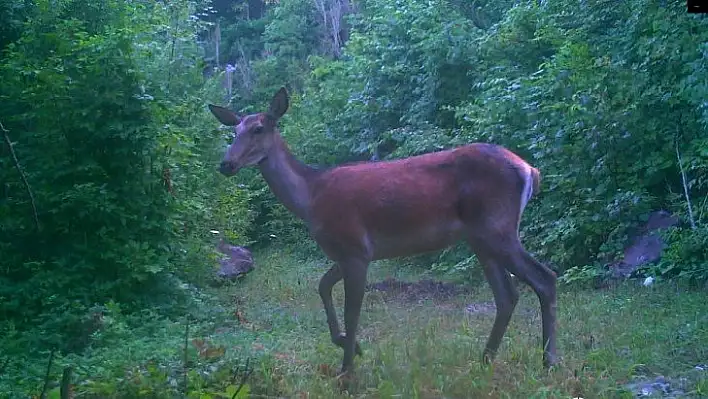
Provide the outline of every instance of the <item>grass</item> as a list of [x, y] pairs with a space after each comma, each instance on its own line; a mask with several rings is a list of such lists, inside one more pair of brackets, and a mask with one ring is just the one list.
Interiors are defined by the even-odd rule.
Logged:
[[[526, 286], [520, 284], [521, 298], [493, 367], [483, 367], [479, 359], [494, 318], [491, 292], [482, 280], [471, 283], [469, 292], [414, 300], [392, 292], [371, 291], [366, 294], [359, 336], [365, 355], [356, 359], [356, 379], [349, 392], [342, 392], [333, 376], [340, 366], [342, 350], [330, 343], [323, 309], [316, 289], [319, 278], [329, 266], [325, 261], [303, 261], [286, 250], [256, 253], [257, 269], [232, 286], [200, 290], [194, 303], [187, 344], [189, 398], [231, 398], [237, 384], [233, 377], [249, 356], [255, 368], [240, 398], [337, 398], [633, 398], [625, 384], [638, 378], [662, 375], [687, 392], [686, 397], [708, 397], [708, 372], [695, 370], [696, 365], [708, 363], [708, 305], [705, 294], [671, 282], [644, 288], [634, 281], [603, 290], [586, 290], [560, 285], [558, 300], [558, 349], [563, 363], [548, 373], [541, 368], [540, 315], [537, 298]], [[92, 346], [83, 355], [58, 355], [51, 378], [57, 382], [63, 365], [75, 365], [76, 398], [183, 397], [185, 323], [152, 315], [124, 317], [117, 311], [105, 315], [105, 329], [95, 334]], [[37, 397], [44, 378], [46, 357], [13, 361], [0, 376], [0, 398]], [[412, 282], [431, 275], [392, 260], [371, 265], [369, 282], [377, 282], [389, 277]], [[343, 292], [341, 283], [333, 291], [341, 321]], [[51, 385], [50, 397], [58, 394], [56, 385]], [[474, 313], [465, 309], [473, 303]]]
[[[409, 301], [379, 292], [367, 292], [361, 319], [360, 338], [364, 352], [364, 358], [357, 358], [357, 380], [350, 393], [341, 393], [330, 374], [339, 368], [342, 351], [330, 343], [323, 310], [316, 289], [319, 278], [327, 268], [323, 261], [298, 262], [285, 251], [257, 256], [259, 267], [243, 283], [224, 290], [221, 294], [231, 299], [256, 333], [252, 346], [262, 353], [264, 362], [258, 377], [259, 390], [265, 395], [292, 397], [332, 398], [349, 396], [372, 398], [506, 398], [633, 397], [623, 386], [634, 377], [661, 375], [671, 378], [687, 378], [692, 397], [708, 396], [706, 374], [692, 372], [696, 365], [708, 363], [708, 308], [704, 292], [692, 292], [672, 283], [647, 288], [631, 282], [606, 290], [577, 290], [561, 286], [558, 299], [558, 345], [563, 364], [549, 373], [541, 369], [540, 314], [536, 297], [527, 287], [520, 286], [522, 296], [493, 368], [481, 367], [480, 356], [494, 318], [494, 312], [465, 312], [466, 304], [492, 301], [492, 295], [486, 284], [477, 284], [470, 293], [443, 300]], [[379, 262], [371, 267], [369, 282], [391, 276], [411, 280], [419, 278], [411, 269], [397, 270], [395, 262]], [[340, 283], [334, 291], [341, 321], [342, 288]], [[233, 345], [248, 345], [242, 341]]]

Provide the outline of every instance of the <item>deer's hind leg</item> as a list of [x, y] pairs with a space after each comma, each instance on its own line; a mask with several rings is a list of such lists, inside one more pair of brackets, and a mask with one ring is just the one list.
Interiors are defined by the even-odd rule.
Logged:
[[488, 249], [480, 240], [470, 239], [469, 243], [482, 265], [485, 277], [488, 282], [493, 293], [496, 307], [496, 313], [494, 323], [483, 352], [481, 361], [485, 364], [489, 364], [495, 357], [518, 301], [519, 297], [518, 291], [512, 282], [510, 274], [504, 267], [503, 260]]
[[550, 367], [558, 362], [556, 350], [556, 319], [557, 303], [556, 284], [557, 278], [555, 272], [539, 262], [522, 247], [521, 243], [517, 240], [510, 254], [510, 262], [506, 268], [514, 274], [522, 281], [532, 287], [536, 294], [540, 303], [542, 319], [543, 353], [543, 362], [545, 367]]
[[557, 362], [556, 347], [556, 275], [552, 270], [537, 261], [525, 250], [520, 242], [516, 228], [512, 233], [502, 233], [498, 230], [488, 229], [482, 229], [486, 234], [477, 234], [469, 240], [471, 246], [484, 265], [485, 275], [494, 293], [497, 309], [497, 313], [490, 337], [485, 348], [485, 357], [496, 352], [505, 332], [518, 298], [518, 294], [510, 279], [509, 272], [513, 273], [522, 281], [531, 286], [539, 300], [542, 318], [543, 352], [543, 362], [545, 367], [549, 367]]

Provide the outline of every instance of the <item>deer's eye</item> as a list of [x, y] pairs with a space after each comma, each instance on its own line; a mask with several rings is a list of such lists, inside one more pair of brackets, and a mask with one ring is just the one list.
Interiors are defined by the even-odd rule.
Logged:
[[263, 126], [258, 126], [253, 129], [253, 134], [259, 134], [263, 132]]

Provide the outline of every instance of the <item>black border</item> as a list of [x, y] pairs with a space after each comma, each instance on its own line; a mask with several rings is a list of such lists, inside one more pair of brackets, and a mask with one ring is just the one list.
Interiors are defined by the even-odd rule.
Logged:
[[708, 13], [708, 0], [686, 0], [687, 12], [691, 14], [701, 14]]

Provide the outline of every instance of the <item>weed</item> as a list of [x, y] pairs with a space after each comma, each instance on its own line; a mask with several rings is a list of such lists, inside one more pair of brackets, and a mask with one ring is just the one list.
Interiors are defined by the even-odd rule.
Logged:
[[[708, 311], [705, 294], [668, 281], [648, 288], [631, 281], [603, 290], [581, 290], [569, 285], [559, 285], [558, 310], [558, 345], [563, 364], [546, 373], [540, 363], [540, 313], [536, 296], [531, 290], [520, 284], [521, 298], [497, 358], [492, 367], [481, 366], [480, 357], [494, 318], [491, 292], [482, 280], [462, 290], [446, 290], [440, 295], [411, 295], [411, 285], [401, 292], [372, 290], [366, 296], [359, 335], [365, 355], [356, 359], [356, 380], [350, 395], [369, 398], [458, 398], [481, 397], [504, 398], [628, 398], [634, 396], [626, 386], [632, 380], [662, 375], [669, 379], [685, 378], [687, 397], [701, 397], [707, 393], [706, 373], [695, 366], [708, 363]], [[197, 398], [224, 397], [239, 387], [238, 373], [249, 358], [253, 372], [238, 397], [348, 398], [338, 387], [335, 377], [342, 351], [330, 342], [324, 314], [316, 288], [320, 277], [329, 266], [322, 260], [299, 261], [286, 250], [256, 253], [257, 270], [236, 284], [201, 290], [199, 312], [192, 312], [188, 352], [187, 396]], [[116, 310], [111, 316], [110, 330], [97, 332], [92, 345], [83, 355], [57, 356], [55, 377], [65, 364], [76, 366], [76, 396], [109, 398], [128, 397], [177, 397], [183, 394], [184, 321], [160, 319], [148, 314], [140, 320], [129, 320]], [[0, 378], [0, 398], [25, 397], [40, 388], [47, 358], [36, 356], [14, 357]], [[369, 282], [381, 281], [394, 276], [398, 280], [416, 281], [421, 276], [412, 268], [398, 269], [394, 261], [372, 263]], [[341, 283], [334, 290], [335, 303], [344, 303]], [[11, 389], [23, 389], [13, 396]]]

